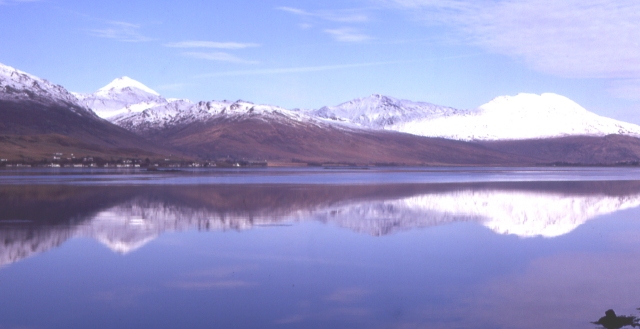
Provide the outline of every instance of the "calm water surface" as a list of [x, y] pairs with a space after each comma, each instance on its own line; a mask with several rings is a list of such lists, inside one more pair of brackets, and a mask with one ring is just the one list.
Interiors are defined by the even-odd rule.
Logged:
[[545, 169], [443, 168], [434, 169], [398, 168], [370, 170], [331, 170], [321, 169], [195, 170], [176, 173], [52, 170], [0, 171], [0, 328], [598, 328], [593, 323], [609, 308], [620, 314], [639, 315], [640, 299], [640, 170], [628, 168]]

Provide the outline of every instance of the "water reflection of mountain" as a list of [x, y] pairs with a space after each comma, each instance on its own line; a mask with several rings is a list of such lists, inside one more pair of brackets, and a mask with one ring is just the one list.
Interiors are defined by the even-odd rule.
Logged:
[[640, 205], [640, 182], [538, 182], [534, 183], [494, 183], [411, 185], [339, 186], [314, 185], [310, 186], [258, 185], [198, 186], [16, 186], [0, 187], [0, 266], [58, 246], [72, 237], [91, 237], [103, 243], [116, 252], [125, 253], [140, 247], [164, 232], [192, 229], [203, 230], [245, 230], [255, 226], [297, 221], [316, 220], [376, 236], [417, 228], [434, 226], [460, 221], [471, 221], [479, 223], [501, 234], [515, 234], [522, 237], [538, 236], [553, 237], [567, 233], [591, 218]]

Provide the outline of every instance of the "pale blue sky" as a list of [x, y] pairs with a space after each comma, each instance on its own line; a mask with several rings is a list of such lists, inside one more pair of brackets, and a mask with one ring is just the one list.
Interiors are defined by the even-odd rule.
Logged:
[[593, 112], [640, 124], [640, 5], [634, 0], [609, 1], [599, 0], [495, 0], [344, 0], [340, 1], [272, 0], [238, 1], [156, 1], [0, 0], [0, 62], [60, 84], [72, 91], [92, 92], [120, 76], [127, 75], [170, 97], [206, 100], [240, 99], [292, 108], [317, 108], [376, 93], [462, 108], [474, 108], [500, 95], [552, 92], [567, 96]]

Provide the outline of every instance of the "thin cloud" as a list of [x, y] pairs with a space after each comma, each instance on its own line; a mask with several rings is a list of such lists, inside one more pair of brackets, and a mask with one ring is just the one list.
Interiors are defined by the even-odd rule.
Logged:
[[294, 14], [304, 16], [312, 16], [314, 15], [310, 13], [301, 9], [291, 7], [287, 7], [283, 6], [284, 7], [280, 7], [276, 8], [276, 9], [280, 10]]
[[371, 36], [362, 33], [355, 29], [351, 28], [341, 28], [337, 29], [325, 29], [324, 32], [329, 34], [333, 36], [336, 41], [345, 42], [360, 42], [367, 41], [373, 39]]
[[243, 59], [231, 54], [223, 52], [184, 52], [183, 55], [188, 57], [207, 60], [214, 61], [226, 62], [242, 64], [257, 64], [257, 61], [252, 61]]
[[523, 60], [529, 66], [539, 71], [563, 77], [584, 78], [633, 79], [640, 78], [640, 44], [637, 39], [640, 29], [640, 2], [633, 0], [610, 1], [606, 0], [507, 0], [491, 1], [453, 0], [436, 1], [432, 0], [385, 0], [395, 5], [418, 13], [425, 22], [453, 27], [459, 41], [479, 46], [492, 52], [506, 55]]
[[93, 36], [104, 38], [112, 39], [125, 42], [144, 42], [151, 41], [154, 39], [142, 35], [139, 31], [141, 27], [140, 25], [124, 22], [112, 21], [108, 23], [109, 27], [103, 29], [99, 29], [89, 30], [89, 34]]
[[254, 43], [249, 43], [227, 42], [198, 41], [181, 41], [183, 42], [168, 43], [163, 46], [174, 48], [204, 48], [223, 49], [227, 49], [231, 50], [234, 49], [242, 49], [255, 47], [259, 47], [261, 45]]
[[18, 4], [23, 3], [30, 3], [39, 2], [42, 0], [0, 0], [0, 5]]
[[362, 63], [338, 65], [313, 66], [303, 67], [280, 68], [249, 70], [233, 71], [207, 74], [196, 76], [201, 78], [216, 77], [235, 76], [258, 75], [286, 74], [316, 72], [364, 67], [394, 64], [401, 63], [399, 62], [371, 62], [369, 63]]
[[329, 10], [325, 10], [314, 12], [310, 12], [302, 9], [291, 7], [278, 7], [276, 9], [290, 13], [295, 15], [309, 17], [318, 18], [323, 20], [346, 23], [359, 23], [369, 21], [369, 17], [364, 13], [359, 10], [337, 10], [333, 11]]
[[478, 56], [481, 55], [476, 53], [474, 54], [468, 54], [453, 56], [437, 57], [418, 60], [395, 61], [373, 62], [332, 65], [298, 67], [262, 69], [230, 71], [198, 75], [196, 78], [222, 77], [231, 76], [262, 75], [302, 73], [317, 72], [336, 70], [357, 68], [388, 65], [414, 63], [422, 63], [444, 59], [459, 58], [465, 58]]

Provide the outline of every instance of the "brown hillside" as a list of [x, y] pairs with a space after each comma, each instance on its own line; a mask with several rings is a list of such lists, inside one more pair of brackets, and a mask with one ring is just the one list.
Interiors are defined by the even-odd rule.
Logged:
[[50, 158], [52, 153], [58, 152], [65, 153], [73, 153], [79, 156], [91, 155], [96, 156], [119, 156], [162, 157], [163, 155], [176, 152], [156, 145], [137, 135], [97, 117], [94, 114], [72, 104], [63, 105], [59, 104], [46, 104], [30, 101], [23, 101], [17, 102], [0, 100], [0, 157], [18, 160], [39, 160], [43, 158]]
[[258, 117], [248, 117], [238, 120], [222, 119], [201, 123], [195, 123], [154, 132], [147, 135], [151, 140], [174, 147], [204, 158], [219, 158], [224, 157], [288, 161], [295, 159], [306, 162], [382, 163], [440, 165], [506, 165], [531, 164], [535, 161], [525, 155], [506, 154], [475, 143], [423, 137], [393, 132], [344, 129], [338, 127], [277, 120], [264, 120]]
[[537, 159], [537, 163], [549, 164], [558, 162], [568, 164], [594, 165], [601, 164], [608, 165], [624, 163], [632, 163], [640, 161], [640, 139], [628, 136], [618, 135], [609, 135], [604, 137], [588, 136], [573, 136], [557, 138], [514, 141], [502, 141], [482, 142], [481, 144], [496, 151], [514, 155], [514, 157], [527, 156]]

